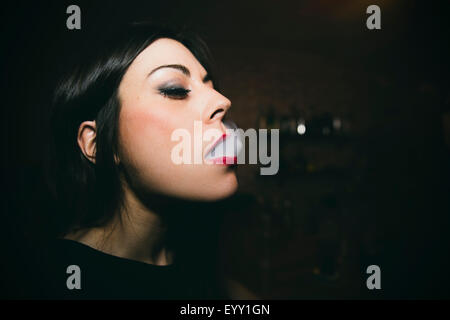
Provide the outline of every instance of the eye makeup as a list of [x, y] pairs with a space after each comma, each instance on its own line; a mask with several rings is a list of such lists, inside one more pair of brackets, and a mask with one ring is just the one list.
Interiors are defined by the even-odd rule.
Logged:
[[192, 90], [190, 90], [178, 85], [166, 85], [158, 88], [158, 92], [165, 97], [167, 97], [173, 99], [185, 99], [188, 95], [188, 93]]

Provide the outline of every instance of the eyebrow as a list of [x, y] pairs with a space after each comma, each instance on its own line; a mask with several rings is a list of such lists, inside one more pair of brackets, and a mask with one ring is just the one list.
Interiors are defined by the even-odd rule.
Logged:
[[[188, 68], [183, 65], [179, 64], [169, 64], [167, 65], [162, 65], [157, 67], [151, 71], [148, 75], [148, 77], [155, 72], [160, 69], [165, 68], [170, 68], [178, 70], [188, 77], [192, 76]], [[207, 81], [212, 80], [209, 74], [208, 73], [203, 77], [202, 82], [204, 83], [209, 82]]]

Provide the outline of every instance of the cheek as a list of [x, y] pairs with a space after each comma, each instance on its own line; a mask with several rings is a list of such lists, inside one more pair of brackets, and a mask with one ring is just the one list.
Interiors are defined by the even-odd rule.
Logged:
[[164, 161], [170, 154], [171, 143], [170, 139], [173, 128], [177, 126], [167, 112], [155, 110], [149, 110], [145, 108], [138, 108], [130, 110], [122, 110], [119, 121], [119, 140], [121, 148], [123, 160], [127, 162], [131, 162], [137, 165], [143, 160], [150, 165], [156, 165], [157, 161]]
[[171, 136], [174, 130], [180, 128], [188, 130], [192, 137], [194, 118], [193, 113], [186, 108], [181, 110], [176, 106], [157, 106], [150, 110], [148, 106], [153, 104], [149, 103], [144, 106], [137, 106], [136, 102], [133, 107], [125, 108], [121, 111], [119, 119], [119, 152], [120, 159], [133, 180], [133, 184], [154, 191], [185, 198], [207, 198], [214, 199], [228, 194], [236, 188], [236, 178], [234, 174], [228, 173], [222, 168], [205, 165], [177, 165], [172, 162], [171, 155], [173, 147], [180, 143], [179, 141], [171, 141]]

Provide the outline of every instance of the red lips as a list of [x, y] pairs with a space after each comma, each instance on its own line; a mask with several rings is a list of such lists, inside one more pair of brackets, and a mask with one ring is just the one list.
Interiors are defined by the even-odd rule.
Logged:
[[223, 135], [217, 139], [214, 143], [208, 150], [206, 153], [205, 157], [207, 157], [210, 152], [221, 142], [227, 137], [227, 134], [225, 133], [223, 133]]
[[237, 157], [235, 156], [233, 157], [221, 157], [210, 160], [215, 164], [219, 164], [230, 165], [237, 164]]

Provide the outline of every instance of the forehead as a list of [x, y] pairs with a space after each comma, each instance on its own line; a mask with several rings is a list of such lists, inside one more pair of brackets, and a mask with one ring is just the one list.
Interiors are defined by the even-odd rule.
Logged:
[[189, 49], [187, 48], [181, 43], [175, 40], [167, 38], [160, 38], [152, 43], [139, 54], [130, 66], [127, 72], [135, 74], [137, 73], [146, 75], [156, 68], [162, 65], [173, 64], [180, 64], [186, 66], [190, 71], [192, 77], [203, 77], [206, 73], [206, 71]]

